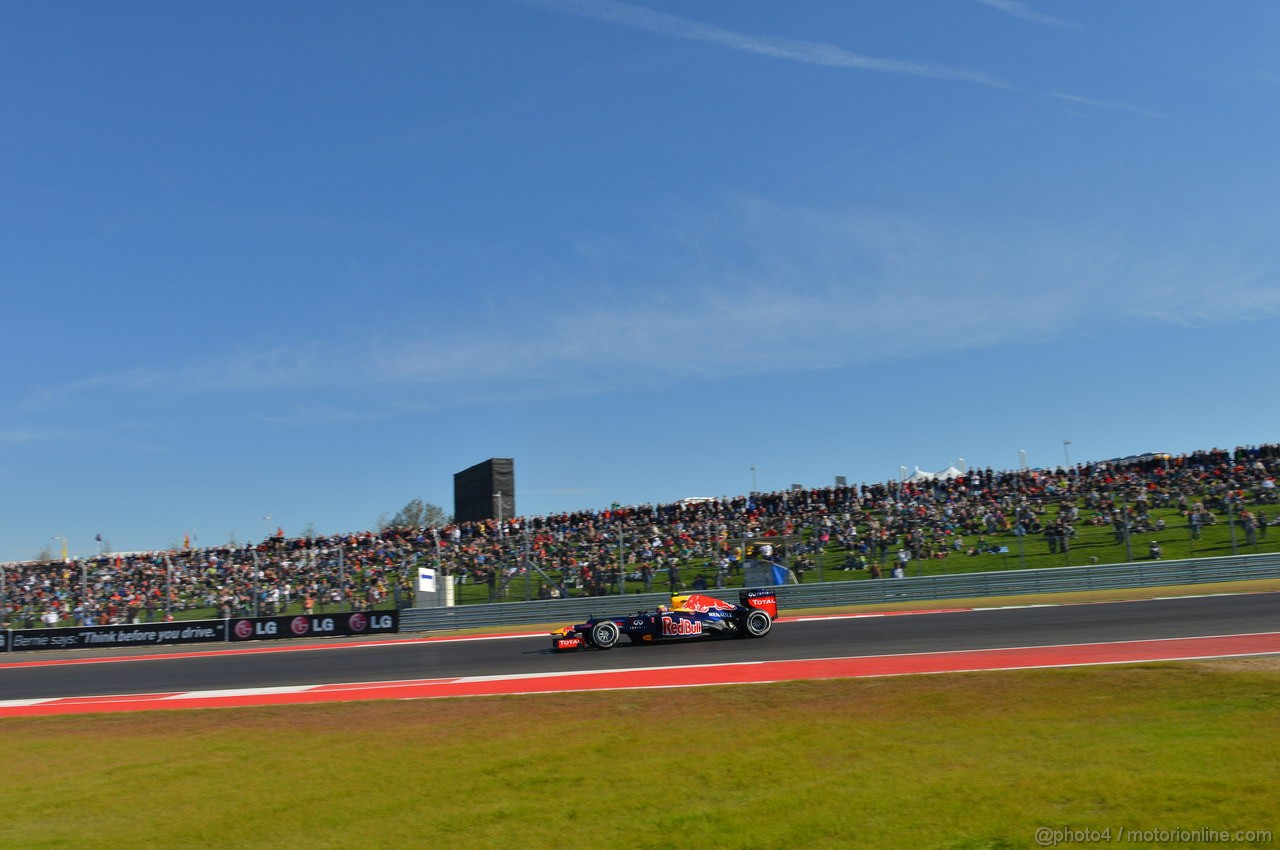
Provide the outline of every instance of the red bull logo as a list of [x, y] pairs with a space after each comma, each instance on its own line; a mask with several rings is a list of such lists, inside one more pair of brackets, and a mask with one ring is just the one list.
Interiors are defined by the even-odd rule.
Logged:
[[713, 610], [722, 610], [726, 611], [735, 609], [734, 605], [712, 597], [699, 594], [693, 594], [683, 597], [673, 597], [673, 603], [682, 610], [704, 613]]
[[667, 636], [694, 636], [703, 634], [702, 622], [684, 619], [674, 619], [668, 616], [661, 617], [662, 625], [662, 635]]

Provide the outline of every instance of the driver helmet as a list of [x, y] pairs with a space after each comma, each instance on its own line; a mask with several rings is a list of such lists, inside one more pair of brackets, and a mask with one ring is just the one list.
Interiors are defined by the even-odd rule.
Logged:
[[664, 604], [659, 604], [656, 609], [658, 613], [666, 613], [670, 611], [670, 607]]

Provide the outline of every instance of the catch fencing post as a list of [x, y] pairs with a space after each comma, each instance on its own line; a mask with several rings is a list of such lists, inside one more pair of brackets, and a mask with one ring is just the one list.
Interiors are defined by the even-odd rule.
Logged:
[[259, 616], [259, 590], [258, 586], [259, 578], [259, 562], [257, 550], [253, 548], [252, 552], [253, 564], [252, 591], [253, 615], [255, 618]]
[[1227, 505], [1232, 548], [1232, 555], [1238, 554], [1237, 545], [1237, 540], [1235, 524], [1234, 501], [1229, 493], [1227, 500]]
[[338, 550], [339, 576], [339, 610], [341, 611], [342, 600], [346, 599], [345, 574], [345, 559], [343, 546], [339, 545]]
[[165, 557], [166, 569], [165, 611], [165, 619], [166, 623], [171, 613], [171, 582], [172, 566], [170, 558], [167, 554]]

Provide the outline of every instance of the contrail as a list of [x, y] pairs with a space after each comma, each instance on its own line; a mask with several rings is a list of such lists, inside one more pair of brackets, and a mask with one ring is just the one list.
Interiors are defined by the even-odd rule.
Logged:
[[1017, 0], [977, 0], [975, 1], [1016, 17], [1033, 22], [1050, 26], [1073, 29], [1081, 29], [1080, 25], [1058, 18], [1035, 11]]
[[643, 30], [670, 37], [710, 43], [736, 50], [819, 66], [856, 69], [937, 79], [960, 80], [1000, 89], [1014, 89], [1010, 83], [980, 71], [862, 55], [828, 43], [758, 36], [734, 31], [615, 0], [525, 0], [531, 5]]
[[[642, 30], [669, 37], [714, 44], [731, 49], [818, 66], [864, 70], [934, 79], [955, 80], [1003, 90], [1053, 98], [1100, 109], [1124, 111], [1150, 118], [1163, 117], [1160, 113], [1132, 105], [1058, 92], [1045, 92], [1028, 89], [981, 71], [862, 55], [828, 43], [761, 36], [738, 32], [616, 0], [521, 0], [528, 5]], [[976, 0], [994, 8], [1042, 23], [1075, 28], [1074, 24], [1034, 12], [1015, 0]]]

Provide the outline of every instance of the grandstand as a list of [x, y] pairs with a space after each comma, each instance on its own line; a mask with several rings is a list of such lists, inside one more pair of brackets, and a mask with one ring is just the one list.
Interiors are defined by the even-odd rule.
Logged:
[[417, 565], [435, 566], [454, 583], [459, 603], [682, 589], [701, 579], [709, 588], [740, 585], [756, 539], [803, 581], [884, 580], [899, 563], [908, 575], [1120, 562], [1150, 557], [1188, 557], [1280, 550], [1280, 534], [1272, 536], [1280, 444], [1179, 454], [1154, 453], [1051, 470], [970, 470], [954, 475], [722, 498], [690, 498], [671, 503], [453, 524], [440, 528], [398, 528], [305, 538], [272, 537], [242, 546], [122, 553], [66, 561], [10, 563], [0, 567], [0, 607], [4, 626], [87, 625], [141, 621], [404, 607], [411, 605]]

